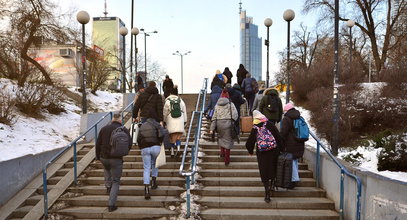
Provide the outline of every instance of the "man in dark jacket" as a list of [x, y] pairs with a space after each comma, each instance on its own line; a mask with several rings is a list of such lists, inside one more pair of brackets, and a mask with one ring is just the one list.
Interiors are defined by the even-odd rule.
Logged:
[[[109, 194], [108, 211], [111, 212], [117, 209], [116, 202], [119, 190], [120, 180], [122, 174], [123, 162], [122, 157], [112, 157], [108, 154], [111, 150], [110, 140], [112, 132], [118, 127], [122, 126], [121, 115], [117, 113], [113, 115], [112, 122], [105, 126], [100, 130], [99, 135], [96, 142], [96, 159], [101, 161], [104, 167], [105, 184], [107, 191]], [[124, 130], [128, 136], [129, 150], [132, 145], [131, 137], [129, 132], [125, 127]]]
[[296, 140], [294, 129], [293, 120], [300, 118], [300, 112], [293, 107], [295, 106], [291, 103], [287, 103], [284, 107], [284, 112], [286, 112], [283, 119], [280, 133], [284, 140], [285, 144], [285, 152], [291, 153], [293, 156], [293, 165], [292, 180], [292, 184], [291, 189], [295, 187], [296, 183], [300, 181], [298, 170], [298, 159], [302, 157], [304, 152], [305, 144], [304, 142], [300, 142]]
[[[140, 94], [134, 106], [133, 111], [133, 117], [136, 121], [141, 120], [142, 124], [143, 123], [145, 122], [147, 118], [152, 118], [156, 120], [158, 122], [162, 123], [163, 119], [163, 102], [162, 97], [158, 92], [155, 82], [151, 81], [150, 81], [148, 86], [143, 93]], [[138, 117], [138, 112], [141, 111], [140, 114], [140, 120]]]
[[164, 93], [164, 98], [167, 98], [170, 94], [170, 93], [174, 87], [174, 85], [172, 79], [170, 79], [169, 75], [166, 75], [166, 77], [163, 83], [163, 86], [162, 86]]
[[225, 67], [223, 74], [224, 75], [227, 77], [227, 81], [226, 84], [231, 84], [231, 80], [233, 76], [233, 75], [229, 69], [228, 67]]
[[264, 94], [260, 102], [259, 107], [259, 111], [263, 114], [271, 121], [275, 124], [280, 122], [282, 117], [283, 111], [282, 102], [280, 98], [279, 99], [279, 94], [277, 90], [273, 88], [270, 88], [265, 90], [263, 94]]
[[246, 78], [246, 75], [248, 72], [245, 68], [243, 64], [240, 64], [236, 74], [237, 76], [238, 84], [241, 85], [242, 85], [243, 80]]

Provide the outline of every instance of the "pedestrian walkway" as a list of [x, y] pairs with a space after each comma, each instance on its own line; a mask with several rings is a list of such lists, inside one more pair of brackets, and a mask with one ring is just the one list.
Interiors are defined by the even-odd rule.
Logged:
[[[294, 190], [288, 190], [281, 188], [277, 191], [272, 192], [271, 203], [264, 202], [264, 188], [260, 180], [256, 156], [249, 156], [244, 145], [249, 134], [243, 134], [241, 143], [236, 145], [231, 151], [231, 161], [229, 165], [225, 166], [223, 159], [219, 157], [219, 148], [215, 143], [201, 144], [201, 150], [204, 154], [202, 161], [199, 165], [201, 168], [199, 174], [203, 177], [197, 180], [203, 187], [192, 192], [192, 193], [201, 196], [197, 203], [201, 205], [201, 218], [206, 219], [301, 219], [339, 219], [339, 215], [334, 209], [334, 203], [330, 200], [326, 198], [326, 193], [323, 189], [317, 188], [312, 172], [308, 170], [308, 165], [304, 163], [299, 164], [300, 183]], [[210, 134], [205, 134], [203, 139], [210, 140]], [[208, 127], [202, 129], [207, 132]], [[209, 123], [204, 123], [209, 127]]]

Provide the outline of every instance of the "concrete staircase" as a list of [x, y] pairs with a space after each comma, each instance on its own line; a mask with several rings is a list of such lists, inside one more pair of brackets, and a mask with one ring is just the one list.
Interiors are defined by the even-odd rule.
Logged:
[[[292, 190], [280, 189], [272, 193], [271, 203], [264, 202], [264, 188], [261, 183], [258, 169], [256, 156], [249, 156], [244, 145], [248, 135], [243, 133], [240, 144], [235, 144], [235, 148], [231, 150], [231, 162], [228, 167], [224, 165], [223, 158], [219, 158], [219, 147], [214, 143], [201, 144], [201, 150], [205, 155], [201, 158], [203, 162], [198, 165], [201, 167], [199, 174], [203, 177], [197, 180], [203, 187], [195, 190], [191, 193], [201, 196], [197, 203], [201, 205], [201, 215], [202, 219], [298, 219], [339, 219], [339, 215], [334, 209], [334, 203], [330, 200], [326, 198], [326, 194], [324, 190], [316, 187], [316, 183], [313, 177], [313, 173], [308, 170], [307, 164], [303, 163], [299, 164], [300, 181], [299, 186]], [[204, 139], [209, 139], [209, 134], [204, 134]], [[208, 126], [207, 121], [204, 125]]]

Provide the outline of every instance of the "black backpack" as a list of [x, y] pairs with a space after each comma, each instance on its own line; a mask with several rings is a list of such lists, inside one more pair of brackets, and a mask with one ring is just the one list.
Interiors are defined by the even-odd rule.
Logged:
[[271, 113], [275, 113], [279, 111], [279, 106], [281, 106], [281, 100], [275, 95], [266, 95], [268, 96], [267, 99], [266, 106], [267, 110], [271, 112]]
[[121, 126], [112, 131], [110, 141], [111, 150], [110, 151], [110, 157], [122, 157], [128, 155], [130, 149], [129, 148], [130, 140], [128, 135], [125, 131], [125, 130], [124, 126]]
[[258, 93], [259, 90], [259, 86], [257, 81], [255, 80], [257, 79], [252, 78], [251, 85], [252, 90], [254, 93]]

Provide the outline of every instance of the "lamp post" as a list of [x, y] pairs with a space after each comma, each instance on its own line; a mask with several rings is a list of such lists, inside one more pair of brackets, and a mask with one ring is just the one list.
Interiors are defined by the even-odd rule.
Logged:
[[286, 103], [289, 103], [290, 95], [290, 62], [290, 22], [294, 19], [295, 15], [295, 12], [291, 9], [286, 9], [288, 10], [284, 11], [283, 16], [284, 20], [287, 21], [288, 26], [287, 33], [287, 80], [286, 97]]
[[[131, 29], [131, 34], [134, 35], [134, 39], [135, 51], [135, 79], [135, 83], [138, 83], [136, 82], [137, 68], [137, 52], [138, 54], [137, 45], [137, 36], [139, 33], [139, 29], [135, 27]], [[137, 92], [136, 87], [133, 88], [135, 88], [135, 92]]]
[[[132, 82], [133, 84], [133, 33], [131, 33], [130, 36], [130, 69], [130, 85]], [[131, 0], [131, 21], [130, 32], [134, 31], [133, 30], [133, 20], [134, 4], [134, 0]], [[132, 88], [131, 84], [129, 87], [129, 92], [131, 93]]]
[[140, 31], [142, 31], [144, 34], [144, 44], [145, 48], [143, 49], [145, 49], [144, 54], [145, 52], [145, 69], [146, 79], [147, 77], [147, 55], [146, 44], [146, 40], [147, 36], [151, 36], [148, 34], [154, 33], [158, 33], [157, 31], [149, 32], [145, 32], [144, 28], [141, 28]]
[[272, 19], [268, 18], [267, 18], [264, 20], [264, 24], [267, 28], [267, 39], [265, 40], [265, 44], [267, 47], [267, 63], [266, 80], [266, 86], [268, 89], [269, 85], [269, 28], [272, 24]]
[[334, 32], [334, 64], [335, 62], [334, 71], [333, 94], [333, 124], [332, 133], [331, 148], [332, 154], [336, 156], [338, 153], [339, 128], [339, 110], [340, 112], [339, 105], [339, 0], [335, 0], [335, 7], [334, 12], [335, 10]]
[[87, 108], [86, 89], [86, 57], [85, 38], [85, 24], [87, 24], [89, 22], [90, 18], [89, 14], [85, 11], [79, 11], [77, 14], [77, 21], [82, 24], [82, 52], [81, 50], [82, 56], [81, 60], [82, 62], [82, 110], [83, 114], [86, 114], [87, 112]]
[[128, 29], [124, 26], [119, 29], [120, 36], [121, 34], [123, 38], [123, 50], [122, 67], [122, 93], [126, 93], [126, 78], [125, 63], [126, 65], [125, 56], [126, 56], [125, 51], [125, 37], [128, 33]]
[[180, 51], [175, 51], [177, 52], [173, 53], [173, 55], [177, 55], [181, 57], [181, 92], [183, 95], [183, 56], [187, 55], [188, 54], [192, 52], [190, 51], [183, 53], [178, 52]]
[[355, 21], [354, 21], [350, 19], [346, 22], [346, 24], [349, 28], [350, 39], [349, 42], [349, 69], [351, 69], [352, 61], [352, 28], [355, 24]]

